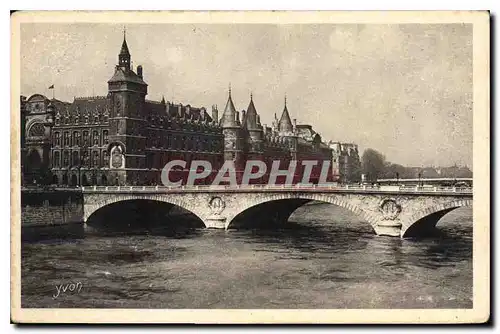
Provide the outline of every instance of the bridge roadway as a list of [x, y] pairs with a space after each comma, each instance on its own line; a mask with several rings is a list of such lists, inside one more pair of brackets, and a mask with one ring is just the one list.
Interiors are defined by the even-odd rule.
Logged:
[[318, 201], [337, 205], [353, 212], [369, 223], [378, 235], [409, 237], [424, 235], [432, 231], [439, 219], [447, 213], [459, 207], [472, 206], [473, 190], [469, 188], [422, 186], [316, 185], [309, 186], [299, 185], [248, 185], [246, 186], [199, 186], [183, 187], [145, 186], [98, 186], [82, 187], [84, 202], [84, 218], [86, 222], [94, 215], [98, 215], [100, 208], [119, 203], [125, 204], [129, 201], [145, 200], [162, 202], [178, 206], [193, 213], [209, 228], [230, 228], [233, 223], [239, 221], [271, 221], [275, 223], [285, 223], [293, 212], [299, 207], [311, 201]]

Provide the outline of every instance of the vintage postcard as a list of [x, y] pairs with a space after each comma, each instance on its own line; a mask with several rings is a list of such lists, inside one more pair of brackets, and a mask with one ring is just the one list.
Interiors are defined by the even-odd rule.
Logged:
[[464, 323], [488, 321], [490, 313], [489, 82], [489, 12], [242, 12], [17, 12], [12, 15], [12, 178], [11, 237], [12, 265], [11, 294], [12, 322], [20, 323]]

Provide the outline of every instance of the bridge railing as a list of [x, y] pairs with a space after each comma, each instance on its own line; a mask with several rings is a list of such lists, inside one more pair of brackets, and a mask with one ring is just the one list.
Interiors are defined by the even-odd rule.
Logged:
[[299, 191], [302, 190], [335, 190], [340, 191], [365, 192], [411, 192], [428, 193], [432, 192], [447, 193], [468, 193], [472, 194], [472, 188], [462, 187], [423, 186], [412, 186], [404, 185], [396, 186], [362, 185], [357, 184], [337, 185], [320, 185], [307, 185], [295, 184], [293, 185], [247, 185], [243, 186], [239, 185], [235, 186], [225, 185], [201, 185], [189, 186], [171, 187], [156, 185], [158, 186], [89, 186], [81, 187], [83, 191], [90, 192], [94, 191], [105, 192], [149, 192], [153, 191], [163, 192], [184, 190], [189, 191], [207, 191], [242, 190], [246, 191], [279, 190], [283, 189]]

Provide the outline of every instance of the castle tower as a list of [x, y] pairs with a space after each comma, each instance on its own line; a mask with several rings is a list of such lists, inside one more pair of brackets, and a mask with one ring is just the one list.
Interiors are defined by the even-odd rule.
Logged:
[[140, 172], [146, 168], [146, 159], [145, 155], [146, 141], [145, 130], [146, 122], [143, 110], [147, 93], [147, 85], [142, 78], [142, 66], [140, 67], [141, 75], [136, 74], [130, 67], [131, 58], [124, 31], [123, 41], [114, 74], [108, 82], [108, 89], [110, 100], [110, 143], [108, 147], [109, 167], [112, 172], [110, 183], [119, 185], [132, 184], [140, 184], [144, 181], [145, 173]]
[[260, 123], [260, 118], [256, 110], [253, 100], [253, 96], [251, 93], [250, 97], [250, 101], [249, 105], [247, 109], [246, 115], [243, 126], [247, 133], [247, 140], [248, 154], [247, 159], [251, 159], [260, 160], [263, 158], [263, 131], [262, 126]]
[[231, 89], [229, 86], [229, 91], [227, 103], [220, 121], [220, 124], [223, 130], [224, 140], [224, 160], [233, 160], [237, 168], [241, 166], [244, 160], [243, 151], [243, 142], [241, 132], [241, 127], [239, 123], [239, 114], [235, 109], [231, 94]]
[[294, 160], [298, 160], [297, 148], [298, 143], [298, 139], [296, 135], [296, 124], [292, 124], [292, 123], [287, 107], [287, 100], [285, 95], [284, 102], [284, 109], [280, 118], [278, 125], [279, 135], [283, 137], [288, 137], [288, 142], [290, 154], [290, 159]]
[[283, 110], [278, 126], [279, 132], [282, 133], [293, 132], [293, 127], [289, 113], [287, 108], [286, 97], [285, 95], [285, 97], [284, 110]]

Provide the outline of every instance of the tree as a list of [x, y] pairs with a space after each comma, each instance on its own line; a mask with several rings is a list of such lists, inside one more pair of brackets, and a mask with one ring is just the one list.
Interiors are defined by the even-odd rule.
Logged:
[[386, 167], [385, 156], [379, 152], [373, 149], [368, 148], [363, 152], [362, 159], [362, 168], [364, 175], [365, 173], [367, 181], [376, 181], [379, 177], [383, 175]]

